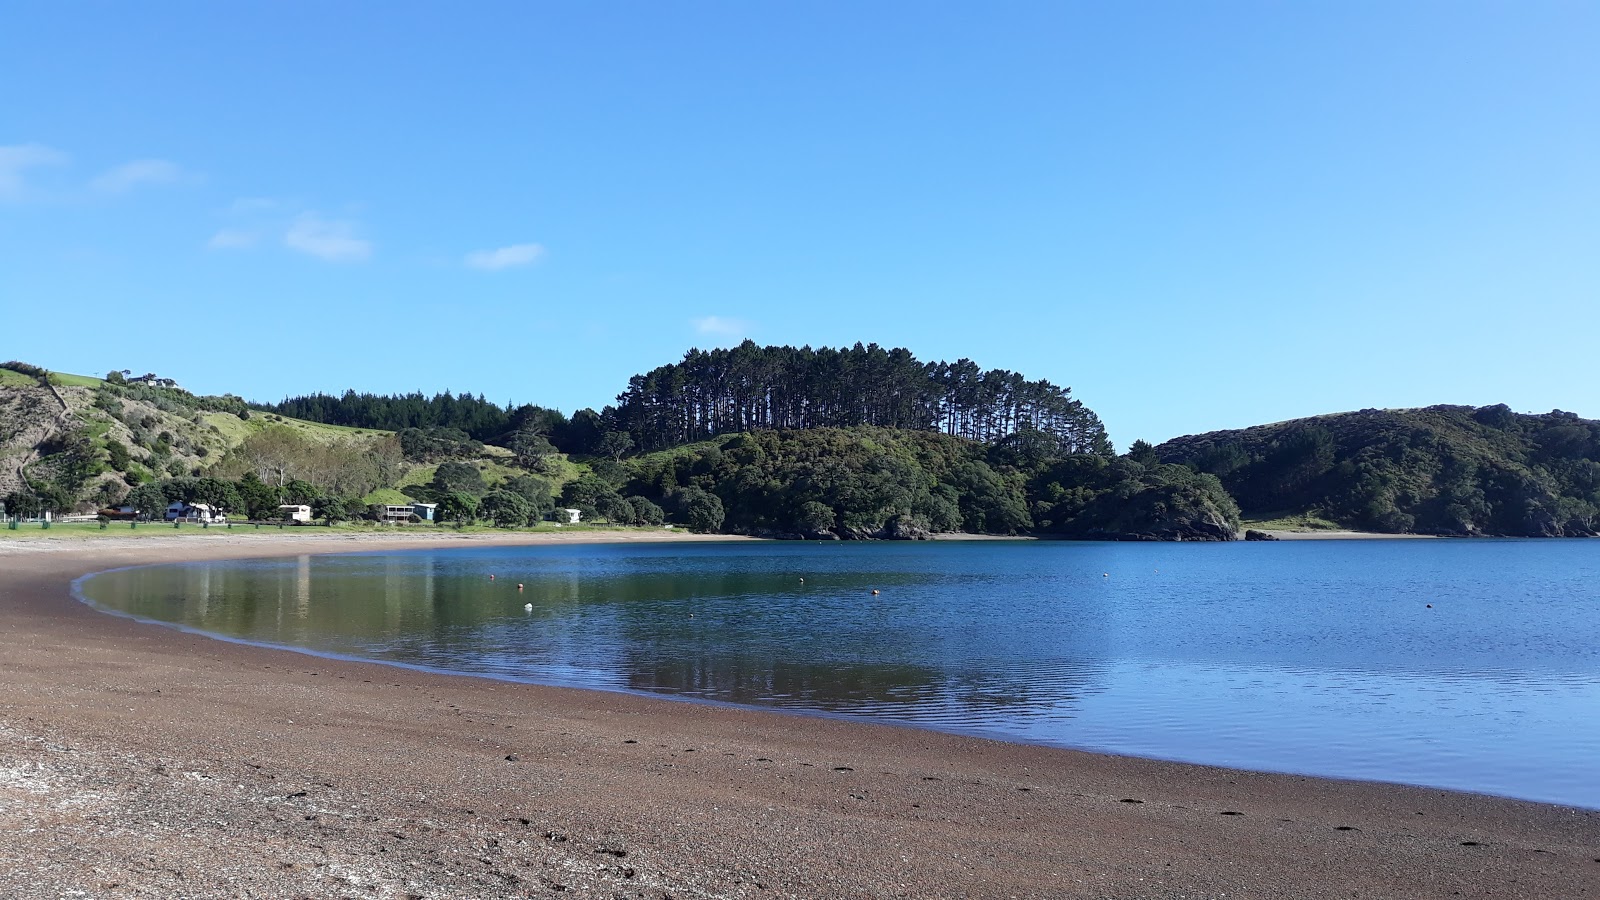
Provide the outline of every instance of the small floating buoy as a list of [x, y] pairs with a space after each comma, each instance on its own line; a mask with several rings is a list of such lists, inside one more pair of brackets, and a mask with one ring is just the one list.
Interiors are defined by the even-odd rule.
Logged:
[[806, 580], [802, 577], [798, 579], [800, 583], [804, 583], [805, 581]]
[[490, 573], [489, 578], [490, 581], [494, 581], [496, 576]]
[[879, 595], [880, 591], [877, 589], [872, 589], [871, 594], [875, 596]]
[[524, 585], [522, 583], [518, 583], [517, 588], [520, 592], [524, 589]]
[[526, 603], [524, 607], [525, 611], [532, 611], [534, 607], [532, 603]]
[[1431, 604], [1426, 604], [1426, 607], [1430, 609], [1433, 608], [1432, 604], [1430, 603]]
[[1103, 573], [1103, 577], [1109, 578], [1109, 573]]

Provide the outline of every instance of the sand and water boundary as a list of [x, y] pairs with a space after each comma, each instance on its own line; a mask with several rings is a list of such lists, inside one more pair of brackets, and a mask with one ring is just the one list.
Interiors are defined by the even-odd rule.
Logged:
[[0, 542], [0, 897], [1109, 897], [1600, 897], [1600, 812], [1422, 788], [1257, 773], [1027, 746], [899, 728], [617, 694], [441, 675], [217, 641], [97, 612], [71, 598], [70, 582], [91, 571], [151, 563], [462, 545], [697, 539], [659, 532], [486, 535], [305, 535], [294, 530]]

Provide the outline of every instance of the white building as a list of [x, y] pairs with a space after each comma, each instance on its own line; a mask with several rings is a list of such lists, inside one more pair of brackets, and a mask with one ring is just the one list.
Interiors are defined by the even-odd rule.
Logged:
[[280, 518], [298, 523], [307, 524], [312, 521], [312, 511], [310, 505], [290, 505], [286, 504], [278, 506]]
[[210, 505], [202, 503], [191, 504], [178, 501], [170, 504], [165, 514], [165, 520], [171, 522], [182, 522], [220, 524], [226, 522], [226, 516]]
[[580, 523], [581, 513], [580, 509], [564, 508], [560, 511], [566, 515], [568, 524], [576, 524]]
[[402, 524], [410, 522], [416, 514], [412, 504], [386, 504], [380, 521], [389, 524]]

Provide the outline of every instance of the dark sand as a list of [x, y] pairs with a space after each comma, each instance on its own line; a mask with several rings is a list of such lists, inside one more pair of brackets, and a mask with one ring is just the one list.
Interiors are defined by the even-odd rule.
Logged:
[[1239, 898], [1244, 897], [1600, 897], [1600, 813], [1436, 790], [1244, 772], [1024, 746], [903, 729], [431, 674], [234, 645], [98, 613], [69, 598], [68, 583], [83, 572], [144, 562], [374, 549], [389, 543], [197, 535], [185, 538], [0, 543], [0, 897], [941, 897]]

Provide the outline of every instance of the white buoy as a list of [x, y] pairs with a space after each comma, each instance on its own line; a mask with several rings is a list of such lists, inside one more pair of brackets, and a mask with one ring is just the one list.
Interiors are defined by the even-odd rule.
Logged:
[[532, 603], [527, 603], [524, 607], [525, 611], [532, 611], [534, 607]]

